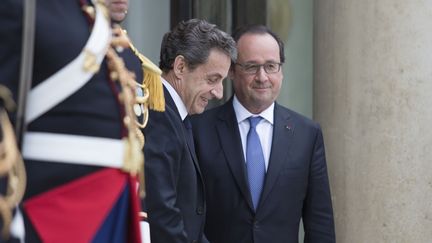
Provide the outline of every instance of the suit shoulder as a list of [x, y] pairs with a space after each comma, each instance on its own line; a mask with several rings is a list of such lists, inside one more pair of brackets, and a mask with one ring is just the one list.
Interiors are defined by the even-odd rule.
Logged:
[[171, 134], [175, 133], [176, 134], [180, 132], [178, 128], [182, 126], [181, 120], [178, 116], [175, 111], [170, 108], [171, 107], [166, 106], [165, 111], [161, 112], [152, 110], [149, 110], [149, 115], [148, 122], [144, 130], [144, 135], [157, 133], [162, 136]]
[[200, 114], [193, 115], [192, 117], [191, 117], [194, 124], [196, 123], [200, 123], [206, 121], [211, 121], [217, 119], [220, 113], [226, 112], [224, 110], [225, 105], [223, 105], [221, 106], [215, 107], [207, 110]]
[[321, 130], [320, 124], [319, 123], [304, 115], [290, 109], [281, 105], [276, 104], [276, 109], [280, 110], [281, 113], [287, 114], [297, 123], [302, 125], [308, 127], [315, 129]]

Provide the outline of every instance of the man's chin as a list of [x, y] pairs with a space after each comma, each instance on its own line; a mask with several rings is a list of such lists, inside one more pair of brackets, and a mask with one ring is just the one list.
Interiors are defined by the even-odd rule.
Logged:
[[111, 18], [113, 22], [119, 23], [123, 21], [126, 17], [126, 14], [124, 13], [111, 13]]
[[198, 106], [200, 107], [196, 107], [192, 112], [191, 115], [196, 114], [200, 114], [204, 112], [205, 108], [205, 106]]

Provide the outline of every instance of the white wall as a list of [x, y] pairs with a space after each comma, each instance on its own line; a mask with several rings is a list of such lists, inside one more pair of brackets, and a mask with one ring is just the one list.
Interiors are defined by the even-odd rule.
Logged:
[[169, 31], [170, 17], [170, 0], [129, 0], [129, 8], [128, 15], [125, 21], [124, 25], [128, 32], [134, 44], [142, 53], [156, 64], [158, 64], [159, 60], [160, 43], [164, 34]]

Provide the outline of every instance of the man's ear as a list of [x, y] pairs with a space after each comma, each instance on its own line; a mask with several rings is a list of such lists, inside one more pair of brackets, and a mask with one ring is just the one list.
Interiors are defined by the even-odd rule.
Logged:
[[174, 73], [178, 79], [179, 78], [182, 77], [186, 70], [186, 62], [184, 56], [180, 55], [177, 55], [175, 59], [173, 65], [173, 69]]

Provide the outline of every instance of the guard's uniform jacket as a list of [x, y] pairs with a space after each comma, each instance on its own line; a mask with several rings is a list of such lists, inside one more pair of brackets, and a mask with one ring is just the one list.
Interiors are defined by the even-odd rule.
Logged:
[[[24, 216], [26, 242], [139, 242], [138, 215], [139, 208], [136, 196], [136, 181], [130, 174], [119, 169], [123, 155], [121, 139], [129, 133], [123, 123], [125, 112], [118, 93], [122, 91], [118, 84], [111, 79], [104, 53], [100, 67], [95, 60], [90, 60], [95, 66], [89, 65], [82, 75], [78, 75], [75, 71], [64, 74], [59, 83], [41, 91], [32, 92], [39, 86], [70, 65], [72, 61], [77, 61], [82, 69], [84, 60], [76, 60], [81, 55], [85, 55], [85, 62], [93, 58], [98, 59], [96, 52], [105, 53], [110, 41], [103, 38], [110, 35], [109, 24], [105, 16], [102, 24], [98, 22], [98, 18], [104, 15], [98, 10], [94, 21], [82, 10], [84, 5], [93, 4], [78, 0], [43, 0], [37, 2], [34, 62], [32, 88], [29, 95], [27, 108], [30, 112], [58, 99], [49, 109], [27, 115], [27, 131], [24, 136], [22, 149], [27, 175], [27, 186], [21, 210]], [[0, 83], [6, 85], [13, 93], [16, 100], [21, 51], [23, 0], [2, 0], [0, 7]], [[125, 49], [119, 54], [124, 60], [128, 69], [134, 72], [137, 80], [142, 80], [141, 64], [131, 50]], [[70, 89], [86, 75], [88, 80], [64, 98], [52, 98], [65, 89]], [[99, 38], [89, 48], [88, 43], [90, 38]], [[96, 37], [91, 35], [94, 31], [99, 31]]]

